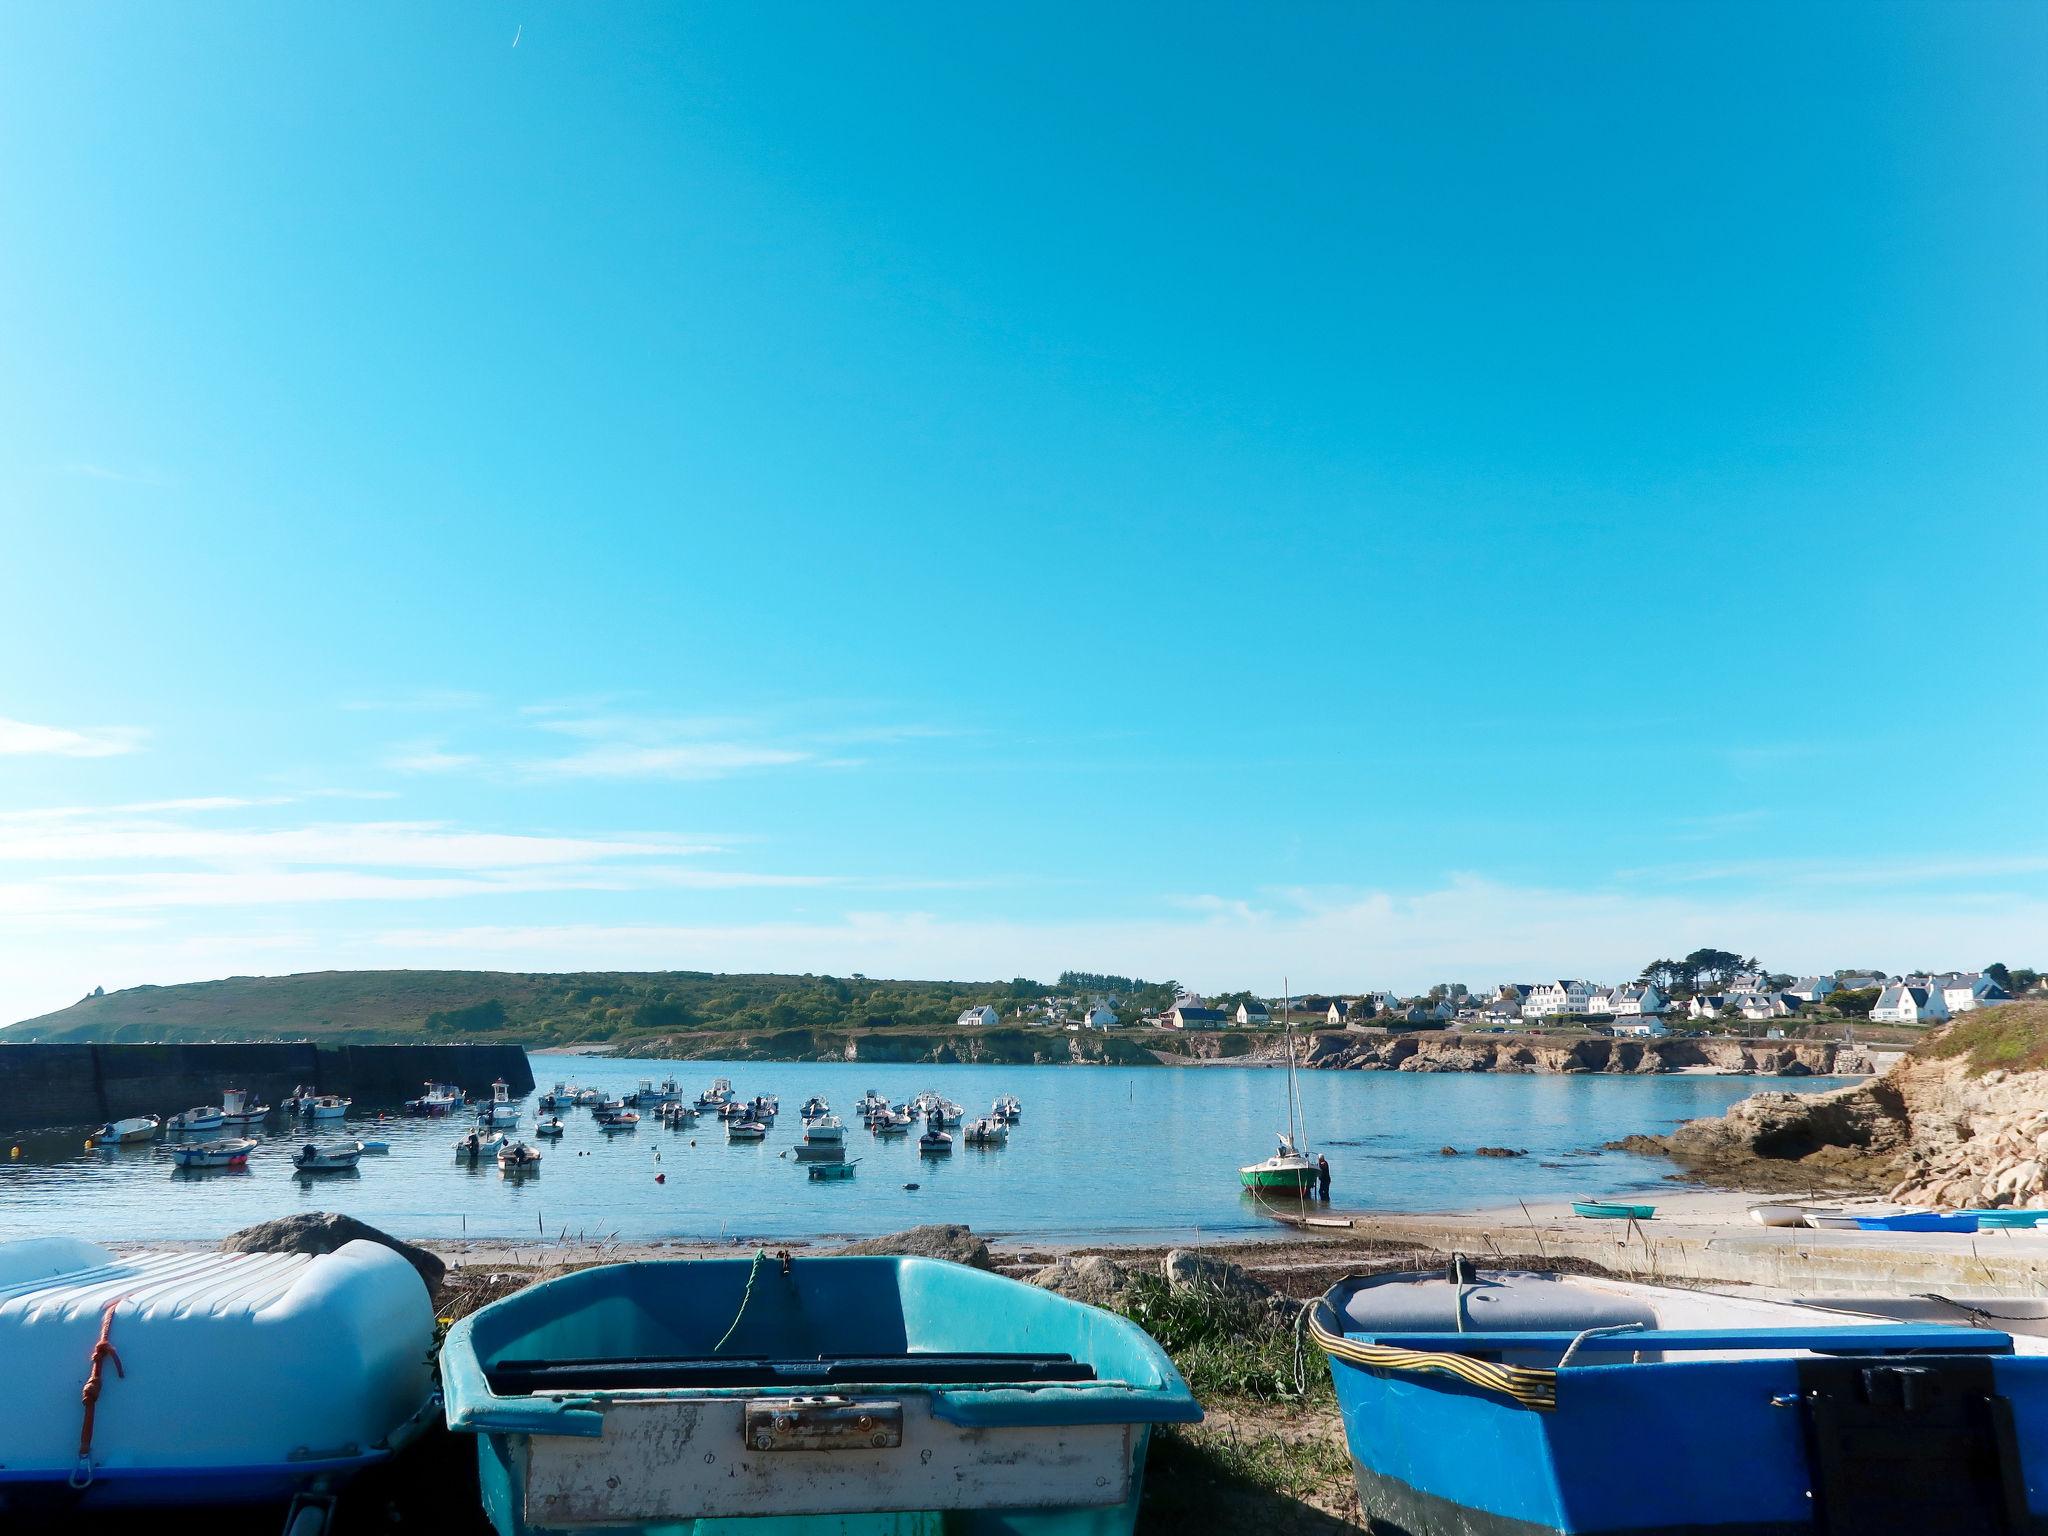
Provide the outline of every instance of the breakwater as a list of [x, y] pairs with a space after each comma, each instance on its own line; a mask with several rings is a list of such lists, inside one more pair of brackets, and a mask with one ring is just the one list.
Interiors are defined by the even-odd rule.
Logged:
[[108, 1120], [143, 1114], [171, 1114], [196, 1105], [217, 1104], [223, 1087], [240, 1086], [273, 1104], [298, 1083], [315, 1084], [321, 1091], [349, 1095], [364, 1109], [393, 1107], [419, 1094], [428, 1079], [455, 1083], [473, 1095], [488, 1095], [492, 1080], [503, 1077], [516, 1095], [532, 1091], [534, 1082], [524, 1049], [515, 1045], [114, 1044], [0, 1044], [0, 1131], [98, 1125]]

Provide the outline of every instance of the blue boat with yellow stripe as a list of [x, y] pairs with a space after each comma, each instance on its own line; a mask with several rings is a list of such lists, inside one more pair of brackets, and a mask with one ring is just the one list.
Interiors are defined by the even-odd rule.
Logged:
[[1312, 1307], [1308, 1328], [1329, 1358], [1369, 1530], [1388, 1536], [1869, 1536], [1889, 1532], [2038, 1536], [2047, 1531], [2048, 1361], [2043, 1342], [1987, 1328], [1898, 1322], [1786, 1303], [1539, 1272], [1474, 1270], [1459, 1259], [1448, 1272], [1402, 1273], [1342, 1281]]

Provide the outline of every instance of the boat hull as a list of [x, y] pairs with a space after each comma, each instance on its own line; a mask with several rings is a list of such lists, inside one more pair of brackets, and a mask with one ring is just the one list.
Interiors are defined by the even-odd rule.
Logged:
[[1315, 1169], [1274, 1169], [1252, 1168], [1243, 1170], [1240, 1175], [1243, 1188], [1260, 1192], [1304, 1195], [1315, 1187], [1317, 1177]]

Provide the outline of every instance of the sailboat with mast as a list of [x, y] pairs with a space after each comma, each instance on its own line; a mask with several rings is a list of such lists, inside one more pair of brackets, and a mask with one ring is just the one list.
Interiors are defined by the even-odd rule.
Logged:
[[1297, 1078], [1290, 994], [1284, 997], [1282, 1014], [1287, 1046], [1288, 1129], [1278, 1135], [1278, 1150], [1271, 1158], [1239, 1169], [1242, 1187], [1255, 1194], [1274, 1193], [1303, 1198], [1316, 1187], [1318, 1169], [1309, 1152]]

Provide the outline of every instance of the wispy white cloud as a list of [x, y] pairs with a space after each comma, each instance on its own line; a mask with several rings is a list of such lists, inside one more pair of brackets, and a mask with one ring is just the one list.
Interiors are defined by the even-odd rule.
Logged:
[[806, 751], [736, 742], [697, 741], [655, 745], [620, 742], [598, 743], [578, 752], [528, 763], [525, 770], [534, 777], [560, 779], [713, 779], [755, 769], [794, 765], [811, 760], [814, 755]]
[[385, 766], [396, 771], [412, 774], [438, 774], [463, 770], [477, 766], [481, 760], [476, 754], [451, 752], [434, 743], [415, 743], [395, 748], [384, 760]]
[[143, 728], [128, 726], [73, 728], [37, 724], [0, 716], [0, 756], [44, 755], [77, 758], [97, 758], [123, 755], [137, 751], [148, 734]]

